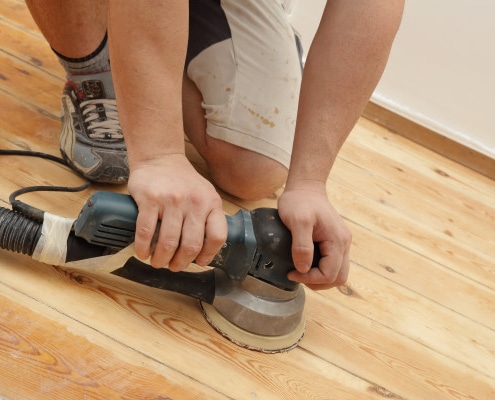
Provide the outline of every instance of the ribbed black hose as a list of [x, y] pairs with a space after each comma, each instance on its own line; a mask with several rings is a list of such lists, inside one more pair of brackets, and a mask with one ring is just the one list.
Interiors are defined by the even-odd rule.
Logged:
[[41, 235], [42, 222], [34, 221], [19, 213], [2, 207], [0, 207], [0, 248], [19, 253], [26, 254], [31, 257]]

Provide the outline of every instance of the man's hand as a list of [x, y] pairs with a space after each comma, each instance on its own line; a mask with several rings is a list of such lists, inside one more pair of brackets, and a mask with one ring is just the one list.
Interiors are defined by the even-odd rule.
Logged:
[[[292, 255], [296, 270], [289, 273], [288, 278], [295, 281], [306, 284], [310, 288], [316, 290], [326, 289], [340, 285], [346, 282], [349, 270], [349, 255], [351, 240], [351, 233], [339, 215], [328, 200], [324, 183], [311, 183], [306, 182], [302, 186], [286, 189], [279, 200], [278, 207], [280, 217], [292, 234]], [[313, 258], [314, 242], [318, 242], [322, 258], [319, 263], [319, 267], [310, 269]]]
[[[130, 193], [136, 201], [139, 210], [135, 241], [135, 252], [140, 259], [147, 259], [151, 254], [151, 264], [155, 267], [164, 267], [168, 266], [170, 270], [177, 271], [184, 269], [193, 261], [202, 266], [207, 266], [225, 242], [227, 235], [227, 225], [221, 199], [212, 184], [198, 174], [183, 154], [172, 154], [149, 162], [136, 164], [131, 171], [128, 187]], [[158, 235], [152, 251], [152, 241], [158, 226]], [[157, 221], [161, 221], [160, 227]]]
[[[327, 200], [325, 184], [339, 150], [358, 119], [377, 84], [386, 64], [392, 43], [400, 23], [404, 0], [391, 1], [383, 0], [328, 0], [305, 63], [299, 101], [296, 129], [289, 173], [285, 190], [279, 202], [279, 212], [283, 221], [292, 232], [293, 242], [292, 252], [297, 271], [291, 272], [289, 278], [306, 284], [313, 289], [329, 288], [344, 283], [348, 276], [351, 235], [336, 211]], [[308, 271], [314, 247], [312, 241], [319, 243], [322, 258], [318, 269], [314, 268]]]

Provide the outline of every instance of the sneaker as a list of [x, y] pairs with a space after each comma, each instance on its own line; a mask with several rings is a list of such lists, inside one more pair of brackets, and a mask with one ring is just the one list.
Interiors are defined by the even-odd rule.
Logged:
[[129, 171], [126, 148], [120, 124], [112, 80], [111, 71], [87, 75], [72, 75], [64, 88], [62, 98], [62, 127], [60, 137], [60, 148], [62, 155], [71, 167], [92, 181], [108, 183], [124, 183], [128, 181]]

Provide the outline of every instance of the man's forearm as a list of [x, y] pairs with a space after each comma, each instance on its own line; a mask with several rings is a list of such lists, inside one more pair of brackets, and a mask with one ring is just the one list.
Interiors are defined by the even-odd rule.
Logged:
[[119, 110], [119, 116], [126, 141], [131, 170], [135, 162], [144, 162], [163, 155], [184, 153], [182, 111], [182, 80], [188, 33], [188, 2], [178, 0], [166, 2], [152, 1], [140, 3], [114, 0], [110, 2], [109, 21], [109, 35], [112, 72]]
[[304, 71], [300, 97], [295, 139], [287, 187], [298, 182], [325, 182], [340, 148], [355, 124], [379, 80], [384, 69], [402, 14], [403, 0], [328, 0], [321, 22], [310, 49]]

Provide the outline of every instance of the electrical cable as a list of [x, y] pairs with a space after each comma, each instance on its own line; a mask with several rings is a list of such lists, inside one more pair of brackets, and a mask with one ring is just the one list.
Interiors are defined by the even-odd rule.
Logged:
[[[17, 199], [18, 196], [28, 193], [40, 191], [71, 192], [76, 192], [83, 191], [91, 185], [91, 181], [85, 178], [85, 183], [79, 186], [74, 187], [66, 186], [44, 186], [38, 185], [22, 188], [15, 191], [10, 194], [9, 199], [13, 210], [35, 221], [41, 222], [43, 221], [44, 211], [28, 204]], [[35, 157], [52, 161], [70, 168], [67, 162], [62, 158], [46, 153], [27, 150], [14, 150], [0, 149], [0, 156], [4, 155], [7, 156], [26, 156]]]

